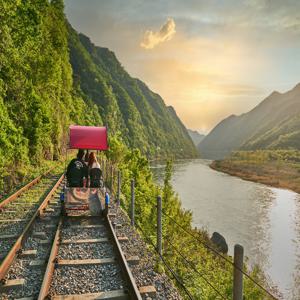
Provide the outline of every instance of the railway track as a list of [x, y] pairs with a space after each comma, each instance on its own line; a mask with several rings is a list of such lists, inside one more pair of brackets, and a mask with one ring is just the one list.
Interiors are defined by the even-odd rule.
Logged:
[[[14, 210], [19, 212], [25, 210], [20, 221], [18, 213], [13, 215], [13, 209], [6, 220], [12, 233], [14, 227], [20, 226], [19, 230], [13, 231], [14, 239], [9, 240], [7, 235], [0, 240], [2, 249], [5, 243], [7, 251], [0, 267], [0, 299], [76, 299], [113, 299], [117, 300], [134, 299], [142, 299], [136, 285], [120, 246], [122, 239], [118, 240], [109, 217], [92, 216], [88, 215], [62, 217], [61, 212], [61, 204], [59, 200], [59, 195], [61, 191], [63, 177], [50, 177], [50, 182], [42, 180], [31, 187], [5, 206], [5, 210], [2, 211], [1, 216], [7, 213], [8, 207], [23, 207]], [[38, 197], [38, 192], [33, 192], [33, 188], [44, 195], [35, 201], [29, 201], [34, 195]], [[50, 191], [46, 189], [52, 181], [56, 182]], [[25, 222], [24, 214], [28, 217]], [[20, 222], [24, 222], [22, 227]]]
[[43, 283], [38, 299], [44, 299], [47, 297], [57, 300], [66, 299], [113, 299], [117, 300], [134, 299], [142, 299], [138, 290], [120, 246], [120, 242], [113, 229], [112, 224], [108, 217], [82, 216], [70, 216], [61, 218], [56, 234]]
[[0, 266], [0, 299], [14, 299], [23, 298], [23, 295], [34, 293], [34, 284], [37, 280], [38, 276], [36, 271], [38, 266], [43, 266], [42, 262], [48, 255], [49, 246], [51, 245], [51, 229], [55, 234], [55, 228], [53, 229], [54, 220], [58, 218], [60, 214], [59, 187], [62, 187], [63, 176], [56, 176], [48, 174], [38, 180], [33, 184], [29, 184], [21, 193], [17, 192], [11, 197], [10, 201], [6, 201], [2, 206], [1, 219], [1, 225], [0, 248], [3, 254]]
[[[0, 203], [0, 279], [3, 278], [2, 264], [8, 253], [31, 220], [37, 211], [38, 211], [44, 208], [43, 202], [59, 178], [59, 177], [48, 172], [45, 174], [38, 177], [6, 199]], [[40, 209], [40, 205], [42, 205], [41, 209]]]

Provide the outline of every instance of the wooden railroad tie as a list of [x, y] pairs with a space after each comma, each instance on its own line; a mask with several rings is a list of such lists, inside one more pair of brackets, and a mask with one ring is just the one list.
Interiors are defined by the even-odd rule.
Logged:
[[115, 290], [113, 291], [105, 291], [97, 293], [81, 294], [75, 295], [77, 294], [71, 295], [57, 295], [52, 297], [52, 300], [79, 300], [83, 299], [90, 300], [94, 299], [117, 300], [129, 300], [130, 298], [128, 294], [123, 290]]
[[138, 256], [131, 256], [126, 259], [128, 263], [132, 265], [136, 265], [139, 264], [140, 259], [139, 258]]
[[98, 224], [96, 225], [71, 225], [70, 228], [73, 229], [77, 229], [81, 228], [79, 229], [83, 228], [81, 229], [97, 228], [102, 228], [106, 227], [102, 224]]
[[41, 245], [47, 245], [52, 244], [52, 241], [47, 239], [46, 240], [40, 239], [39, 238], [38, 243]]
[[1, 212], [5, 214], [6, 213], [15, 213], [16, 211], [17, 210], [13, 210], [9, 209], [10, 210], [6, 209], [2, 209], [4, 210]]
[[121, 242], [128, 242], [128, 237], [124, 236], [118, 236], [118, 241]]
[[48, 224], [44, 226], [46, 227], [44, 228], [49, 229], [55, 229], [57, 226], [53, 224]]
[[25, 222], [29, 220], [30, 219], [26, 219], [27, 218], [23, 219], [2, 219], [1, 218], [0, 223], [12, 223], [21, 222]]
[[16, 235], [1, 235], [0, 238], [0, 240], [5, 240], [16, 239], [20, 236]]
[[71, 260], [65, 260], [59, 259], [57, 263], [58, 266], [77, 266], [94, 265], [101, 265], [110, 264], [114, 264], [116, 263], [116, 259], [114, 258], [103, 258], [101, 259], [89, 259]]
[[45, 232], [34, 232], [33, 235], [34, 238], [38, 238], [42, 240], [46, 240], [47, 238], [47, 236]]
[[25, 284], [25, 279], [14, 279], [10, 280], [7, 280], [4, 285], [0, 285], [0, 291], [2, 292], [6, 292], [12, 290], [17, 290], [22, 289]]
[[45, 265], [45, 261], [43, 260], [38, 259], [31, 261], [29, 265], [31, 269], [32, 268], [40, 268], [44, 266]]
[[21, 205], [25, 207], [29, 207], [33, 206], [33, 208], [36, 203], [24, 202], [13, 202], [15, 206], [16, 205]]
[[35, 258], [37, 254], [37, 250], [24, 250], [26, 251], [22, 251], [19, 256], [21, 258]]
[[52, 217], [46, 216], [44, 217], [43, 215], [41, 218], [41, 221], [46, 222], [52, 222]]
[[90, 239], [74, 240], [65, 240], [61, 241], [61, 244], [75, 244], [92, 243], [96, 243], [109, 242], [109, 239], [107, 238], [100, 238], [96, 239]]
[[156, 295], [156, 288], [154, 286], [148, 285], [150, 286], [143, 286], [139, 288], [139, 291], [141, 295], [142, 296], [146, 294], [150, 297], [155, 297]]

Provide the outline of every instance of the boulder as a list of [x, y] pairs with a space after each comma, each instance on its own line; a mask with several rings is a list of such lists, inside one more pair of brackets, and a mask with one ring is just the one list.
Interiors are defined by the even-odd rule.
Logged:
[[220, 233], [216, 232], [214, 232], [210, 240], [216, 246], [217, 250], [221, 252], [222, 253], [227, 254], [228, 252], [228, 246], [225, 239]]

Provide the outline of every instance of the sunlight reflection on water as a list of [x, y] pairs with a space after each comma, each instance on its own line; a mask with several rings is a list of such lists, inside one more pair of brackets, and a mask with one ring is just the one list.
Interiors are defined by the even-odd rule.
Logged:
[[[238, 243], [244, 246], [245, 254], [248, 258], [251, 265], [258, 264], [263, 268], [284, 295], [285, 299], [300, 299], [300, 291], [299, 287], [300, 281], [300, 254], [299, 250], [300, 244], [300, 195], [291, 191], [270, 187], [260, 184], [242, 180], [213, 170], [209, 168], [209, 161], [198, 159], [196, 160], [182, 160], [175, 163], [172, 182], [175, 190], [179, 195], [184, 208], [189, 209], [193, 212], [193, 225], [199, 227], [204, 227], [211, 235], [215, 230], [224, 235], [229, 246], [229, 254], [232, 254], [234, 244]], [[154, 176], [158, 182], [162, 183], [164, 164], [159, 164], [153, 170]]]

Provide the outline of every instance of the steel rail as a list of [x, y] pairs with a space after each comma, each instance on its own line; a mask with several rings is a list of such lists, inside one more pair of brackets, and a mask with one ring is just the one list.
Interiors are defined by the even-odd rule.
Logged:
[[51, 172], [54, 168], [55, 167], [52, 167], [46, 172], [41, 175], [40, 175], [14, 193], [13, 194], [9, 196], [0, 203], [0, 210], [6, 205], [18, 198], [22, 193], [28, 190], [33, 186], [39, 182], [42, 178]]
[[[120, 267], [125, 280], [128, 285], [128, 292], [130, 299], [135, 300], [142, 300], [141, 296], [138, 289], [125, 257], [122, 251], [117, 237], [115, 233], [111, 222], [108, 217], [105, 217], [106, 226], [108, 229], [108, 233], [111, 237], [111, 242], [115, 249], [115, 253]], [[61, 218], [58, 225], [55, 237], [53, 241], [51, 252], [48, 261], [42, 284], [38, 298], [38, 300], [44, 300], [48, 298], [49, 291], [51, 284], [55, 268], [56, 260], [57, 253], [58, 253], [61, 228], [64, 219]], [[68, 217], [64, 217], [65, 219]]]
[[0, 280], [4, 279], [5, 276], [10, 267], [14, 260], [19, 250], [21, 249], [29, 234], [33, 224], [36, 218], [39, 217], [44, 209], [48, 204], [51, 198], [58, 187], [64, 178], [64, 174], [63, 173], [51, 190], [47, 195], [28, 223], [23, 231], [5, 258], [2, 262], [0, 266]]
[[131, 272], [125, 257], [122, 250], [119, 242], [108, 215], [106, 216], [105, 216], [108, 226], [110, 233], [113, 238], [112, 240], [114, 244], [116, 250], [117, 258], [126, 281], [128, 284], [128, 291], [129, 293], [130, 299], [137, 300], [142, 300], [142, 298], [138, 289], [134, 278]]
[[49, 291], [54, 271], [55, 268], [56, 258], [58, 251], [59, 246], [60, 232], [63, 221], [63, 218], [61, 218], [57, 227], [56, 233], [53, 242], [50, 255], [48, 261], [42, 284], [38, 298], [38, 300], [43, 300], [47, 298]]

